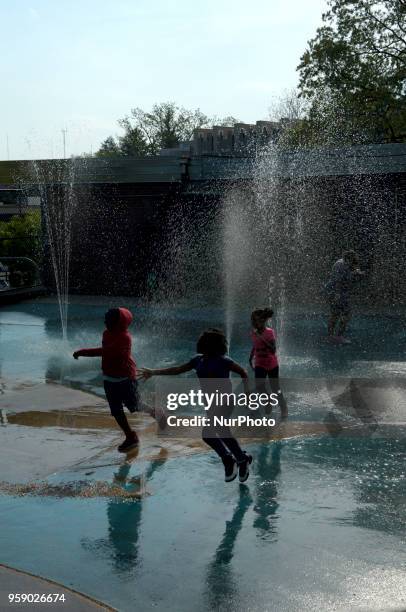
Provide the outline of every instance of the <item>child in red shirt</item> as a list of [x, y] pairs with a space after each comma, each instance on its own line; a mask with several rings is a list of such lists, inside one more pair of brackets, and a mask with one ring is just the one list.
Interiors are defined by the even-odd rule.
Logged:
[[123, 409], [124, 405], [132, 413], [139, 410], [139, 399], [136, 376], [136, 364], [131, 354], [131, 347], [132, 341], [128, 328], [134, 318], [127, 308], [114, 308], [107, 311], [105, 315], [106, 330], [103, 332], [102, 347], [81, 349], [73, 353], [73, 357], [77, 359], [81, 356], [93, 357], [102, 356], [102, 367], [105, 391], [112, 415], [126, 436], [125, 440], [118, 448], [118, 452], [126, 452], [139, 445], [137, 433], [131, 428]]
[[251, 334], [253, 345], [249, 359], [250, 366], [254, 369], [255, 375], [257, 392], [262, 393], [266, 392], [265, 384], [265, 380], [268, 376], [272, 392], [277, 394], [282, 417], [287, 417], [288, 411], [286, 401], [280, 389], [279, 380], [279, 365], [276, 353], [276, 338], [274, 330], [266, 325], [268, 320], [273, 316], [273, 310], [270, 308], [256, 309], [251, 314], [252, 329]]

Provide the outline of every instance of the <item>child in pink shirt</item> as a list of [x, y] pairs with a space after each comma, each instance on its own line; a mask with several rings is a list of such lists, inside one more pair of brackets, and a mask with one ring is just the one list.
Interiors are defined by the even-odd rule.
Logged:
[[276, 338], [274, 330], [266, 325], [268, 320], [273, 316], [273, 310], [270, 308], [256, 309], [251, 314], [252, 329], [251, 334], [253, 345], [249, 359], [250, 366], [254, 369], [255, 375], [257, 392], [262, 393], [266, 392], [265, 381], [268, 377], [272, 392], [277, 394], [282, 417], [287, 417], [288, 411], [286, 401], [280, 389], [279, 380], [279, 366], [276, 354]]

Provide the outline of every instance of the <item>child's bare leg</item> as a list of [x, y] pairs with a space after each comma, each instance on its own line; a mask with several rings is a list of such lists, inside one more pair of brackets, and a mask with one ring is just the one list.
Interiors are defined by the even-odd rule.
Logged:
[[334, 336], [335, 328], [337, 324], [339, 317], [337, 314], [331, 314], [328, 324], [328, 335], [330, 336]]
[[344, 335], [345, 332], [348, 324], [351, 318], [351, 314], [347, 314], [342, 316], [340, 321], [338, 331], [338, 335], [340, 336]]
[[[256, 367], [255, 370], [255, 389], [258, 394], [262, 394], [267, 393], [266, 382], [267, 371], [265, 369]], [[265, 409], [265, 414], [271, 414], [271, 407], [267, 406]]]
[[268, 373], [266, 369], [266, 368], [261, 367], [257, 366], [254, 368], [255, 378], [255, 383], [256, 391], [259, 393], [266, 392], [266, 380]]
[[109, 405], [111, 414], [114, 418], [120, 428], [124, 433], [127, 440], [133, 440], [138, 437], [129, 424], [123, 409], [123, 401], [129, 406], [131, 405], [125, 393], [123, 398], [122, 385], [122, 383], [111, 383], [108, 381], [104, 381], [104, 388]]
[[266, 393], [266, 384], [265, 379], [261, 378], [256, 378], [255, 380], [255, 384], [256, 392], [259, 393]]
[[281, 416], [284, 418], [288, 416], [288, 408], [286, 400], [284, 396], [280, 387], [279, 376], [270, 376], [270, 384], [272, 392], [278, 396], [278, 404], [281, 411]]
[[127, 439], [135, 437], [136, 435], [135, 431], [131, 427], [128, 422], [127, 418], [124, 412], [123, 407], [119, 410], [114, 410], [113, 416], [117, 423], [124, 433]]

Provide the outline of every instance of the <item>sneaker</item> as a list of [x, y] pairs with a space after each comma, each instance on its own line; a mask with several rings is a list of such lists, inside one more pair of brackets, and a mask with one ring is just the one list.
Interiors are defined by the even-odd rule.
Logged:
[[336, 336], [330, 336], [331, 340], [329, 340], [335, 344], [350, 344], [351, 342], [350, 340], [342, 336], [338, 335]]
[[135, 448], [139, 445], [139, 440], [137, 434], [134, 432], [133, 436], [130, 438], [126, 438], [126, 439], [123, 443], [118, 446], [118, 452], [125, 453]]
[[249, 475], [249, 466], [252, 462], [253, 459], [251, 455], [248, 455], [244, 450], [245, 458], [245, 459], [238, 463], [239, 473], [239, 479], [240, 483], [244, 482], [248, 479]]
[[233, 457], [230, 455], [228, 455], [222, 459], [224, 465], [225, 471], [225, 482], [230, 482], [234, 480], [236, 478], [237, 474], [237, 464]]
[[328, 335], [327, 337], [327, 341], [333, 344], [338, 344], [339, 342], [337, 338], [338, 338], [337, 336], [333, 335]]

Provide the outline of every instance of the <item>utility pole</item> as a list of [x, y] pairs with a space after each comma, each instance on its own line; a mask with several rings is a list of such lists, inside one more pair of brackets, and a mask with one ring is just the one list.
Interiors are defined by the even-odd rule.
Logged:
[[7, 156], [7, 160], [10, 160], [9, 142], [9, 137], [7, 132], [6, 137], [6, 146]]
[[61, 130], [63, 138], [63, 156], [65, 160], [66, 158], [66, 139], [67, 129], [65, 128]]

